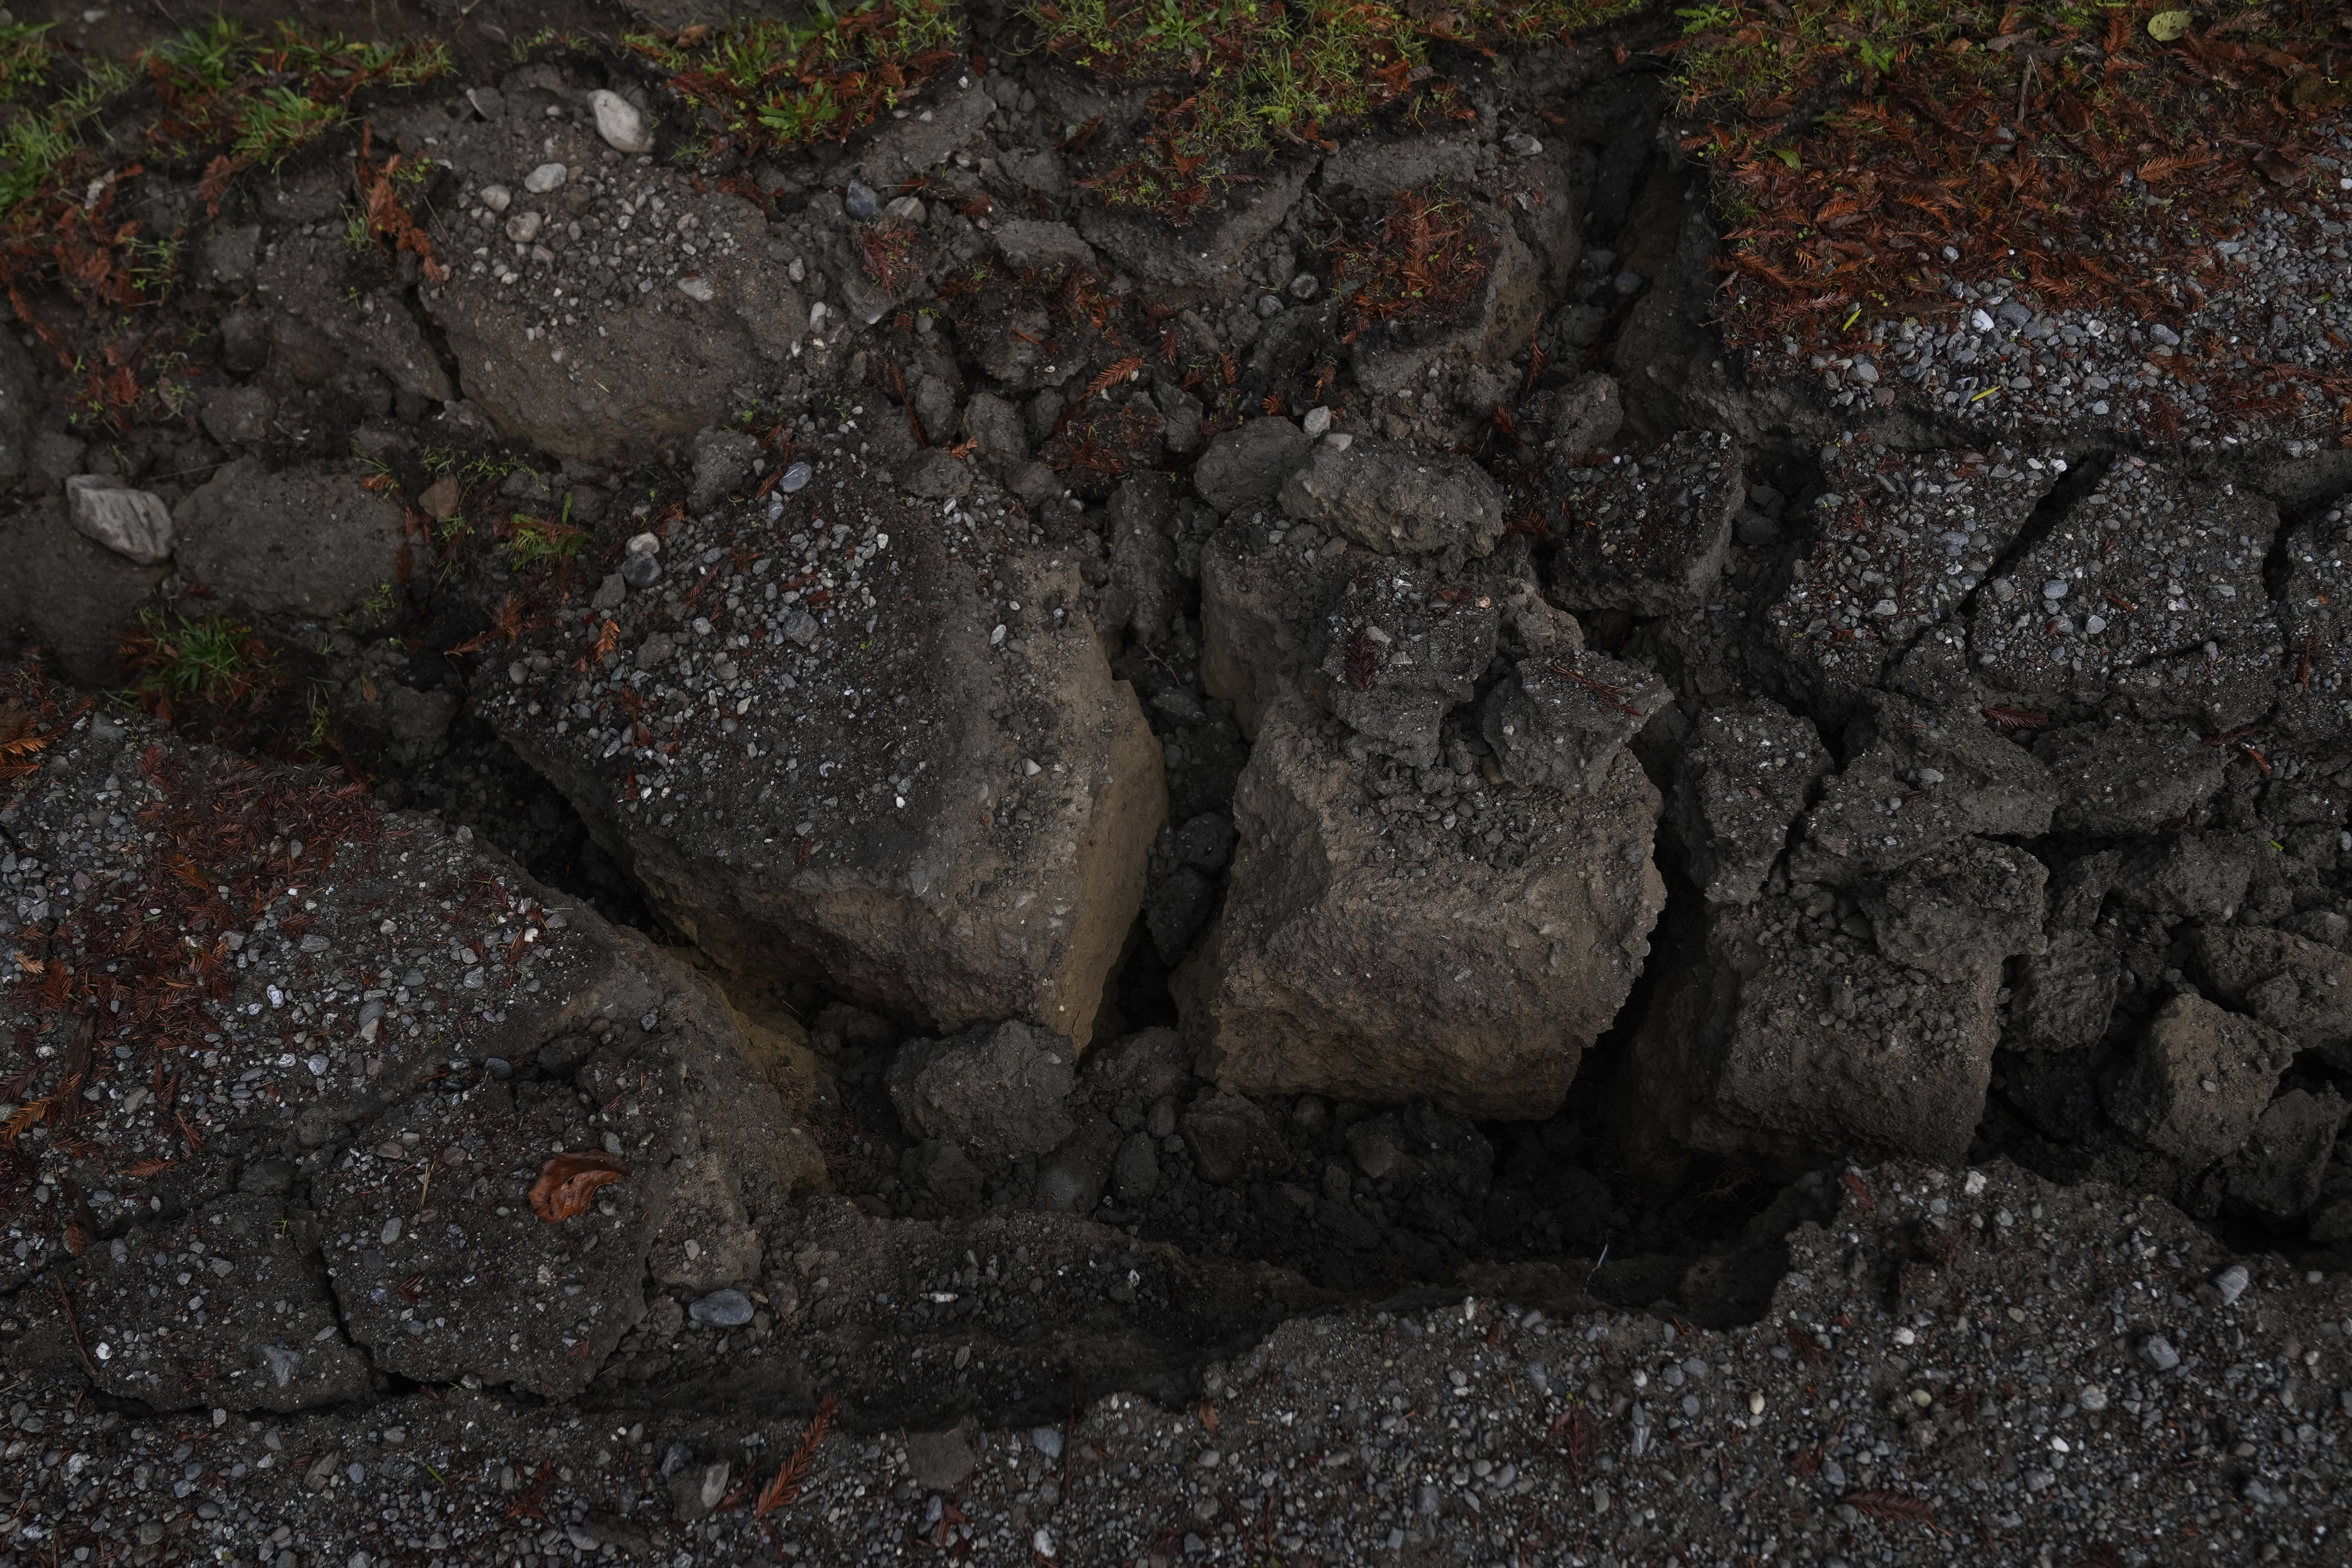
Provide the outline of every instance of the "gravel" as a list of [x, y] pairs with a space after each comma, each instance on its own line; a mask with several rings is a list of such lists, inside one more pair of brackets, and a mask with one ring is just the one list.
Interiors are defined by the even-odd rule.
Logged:
[[[544, 1407], [465, 1387], [387, 1398], [361, 1413], [254, 1420], [215, 1410], [143, 1416], [78, 1402], [61, 1381], [21, 1373], [9, 1396], [7, 1459], [22, 1486], [0, 1558], [154, 1551], [258, 1563], [466, 1562], [852, 1563], [937, 1550], [973, 1563], [2153, 1563], [2258, 1552], [2265, 1559], [2336, 1561], [2352, 1289], [2267, 1257], [2237, 1260], [2169, 1207], [2094, 1184], [2062, 1190], [2003, 1165], [1975, 1171], [1902, 1163], [1843, 1173], [1836, 1215], [1790, 1237], [1786, 1268], [1760, 1320], [1722, 1331], [1632, 1311], [1541, 1311], [1482, 1293], [1302, 1317], [1205, 1366], [1196, 1394], [1172, 1403], [1113, 1392], [1045, 1425], [878, 1430], [847, 1408], [810, 1451], [806, 1398], [729, 1411]], [[754, 1506], [788, 1458], [806, 1458], [802, 1489], [762, 1519]]]

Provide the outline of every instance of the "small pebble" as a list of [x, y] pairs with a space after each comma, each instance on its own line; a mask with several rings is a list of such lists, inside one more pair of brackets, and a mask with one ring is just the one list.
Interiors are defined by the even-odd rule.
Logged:
[[525, 189], [532, 194], [542, 195], [555, 190], [565, 184], [568, 175], [566, 168], [562, 163], [549, 162], [535, 167], [524, 180]]
[[731, 1287], [714, 1291], [696, 1300], [688, 1309], [688, 1314], [696, 1322], [715, 1328], [730, 1329], [750, 1323], [754, 1313], [753, 1304], [744, 1293]]

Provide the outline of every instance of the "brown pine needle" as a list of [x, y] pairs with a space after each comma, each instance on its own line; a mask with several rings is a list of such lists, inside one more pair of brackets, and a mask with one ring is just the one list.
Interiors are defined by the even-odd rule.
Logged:
[[838, 1399], [830, 1393], [824, 1397], [798, 1445], [755, 1503], [755, 1519], [764, 1519], [769, 1513], [787, 1507], [799, 1497], [816, 1454], [828, 1435]]

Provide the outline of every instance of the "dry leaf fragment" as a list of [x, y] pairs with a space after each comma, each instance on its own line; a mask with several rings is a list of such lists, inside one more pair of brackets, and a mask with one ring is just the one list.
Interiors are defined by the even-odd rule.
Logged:
[[2168, 42], [2177, 40], [2187, 34], [2193, 19], [2191, 12], [2185, 9], [2170, 9], [2158, 12], [2149, 18], [2147, 25], [2148, 34], [2159, 42]]
[[628, 1168], [616, 1157], [599, 1150], [557, 1154], [547, 1161], [529, 1196], [531, 1206], [542, 1220], [556, 1224], [584, 1212], [597, 1189], [629, 1175]]
[[1211, 1436], [1216, 1435], [1219, 1425], [1219, 1415], [1213, 1405], [1208, 1398], [1203, 1398], [1200, 1403], [1198, 1414], [1202, 1425]]

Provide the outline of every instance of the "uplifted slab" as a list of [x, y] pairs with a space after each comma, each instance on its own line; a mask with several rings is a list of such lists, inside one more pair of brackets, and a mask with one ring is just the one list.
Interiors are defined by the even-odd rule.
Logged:
[[2281, 630], [2263, 578], [2263, 564], [2277, 530], [2276, 509], [2268, 500], [2232, 487], [2193, 480], [2168, 465], [2129, 457], [2117, 459], [2083, 502], [1976, 598], [1969, 620], [1970, 661], [1983, 685], [2038, 709], [2089, 706], [2111, 698], [2139, 718], [2193, 717], [2219, 730], [2249, 723], [2270, 708], [2277, 683]]
[[775, 981], [822, 980], [841, 997], [945, 1031], [1007, 1016], [1029, 1019], [1083, 1043], [1141, 898], [1147, 854], [1167, 808], [1161, 758], [1130, 687], [1113, 679], [1084, 611], [1077, 557], [1043, 543], [1018, 510], [992, 490], [969, 502], [917, 502], [856, 454], [835, 446], [804, 489], [668, 524], [656, 581], [624, 596], [618, 580], [599, 592], [609, 611], [573, 601], [516, 647], [508, 682], [486, 686], [477, 706], [532, 763], [555, 780], [670, 918], [729, 968]]
[[1829, 488], [1817, 503], [1818, 537], [1797, 562], [1788, 589], [1764, 615], [1792, 685], [1817, 712], [1842, 719], [1923, 629], [1942, 620], [1981, 584], [2057, 479], [2064, 466], [1999, 447], [1987, 451], [1896, 452], [1851, 437], [1841, 443], [1823, 477]]
[[1611, 1025], [1645, 960], [1665, 888], [1649, 856], [1660, 800], [1630, 752], [1620, 747], [1601, 785], [1584, 795], [1486, 781], [1475, 770], [1429, 769], [1418, 776], [1386, 760], [1352, 760], [1340, 722], [1294, 705], [1267, 717], [1238, 789], [1234, 816], [1240, 834], [1225, 910], [1213, 933], [1176, 980], [1180, 1006], [1207, 1076], [1248, 1094], [1316, 1093], [1390, 1104], [1425, 1096], [1470, 1115], [1539, 1120], [1559, 1107], [1588, 1045]]

